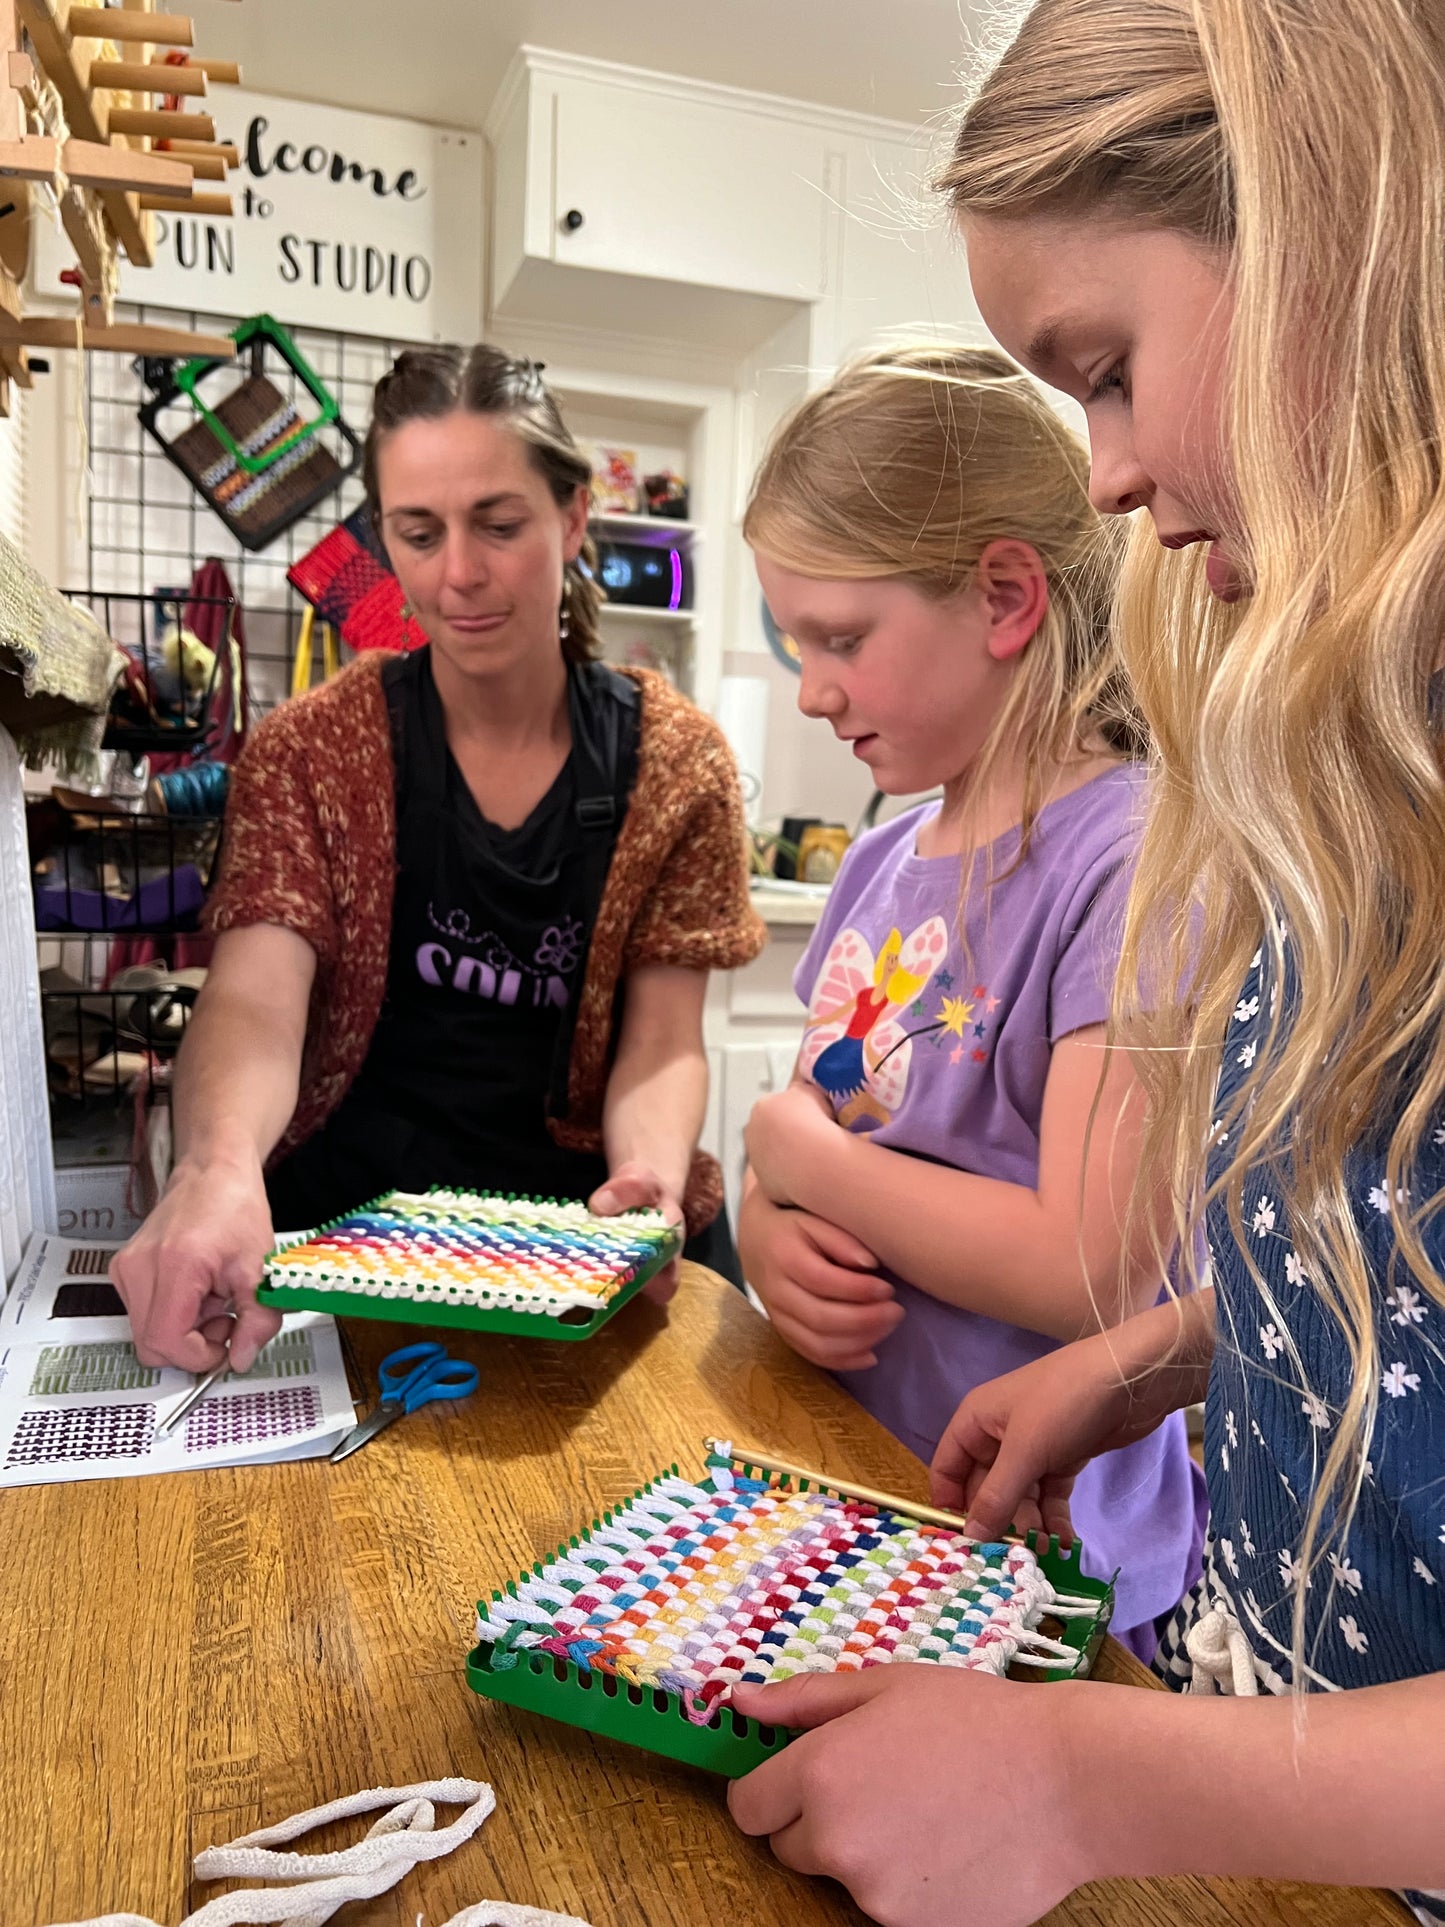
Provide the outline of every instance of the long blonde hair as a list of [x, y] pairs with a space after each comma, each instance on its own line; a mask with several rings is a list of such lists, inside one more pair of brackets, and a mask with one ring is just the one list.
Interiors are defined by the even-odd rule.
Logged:
[[1024, 858], [1049, 771], [1081, 748], [1138, 748], [1137, 722], [1124, 699], [1110, 632], [1109, 613], [1118, 560], [1118, 542], [1088, 501], [1088, 452], [1024, 373], [997, 349], [927, 346], [882, 349], [852, 362], [801, 404], [776, 432], [755, 480], [742, 528], [747, 542], [785, 567], [812, 578], [903, 578], [931, 599], [944, 599], [969, 587], [984, 549], [1001, 538], [1023, 541], [1038, 553], [1048, 589], [1048, 607], [968, 780], [967, 795], [980, 796], [1006, 744], [1018, 747], [1026, 781], [1018, 860]]
[[[1230, 610], [1209, 598], [1198, 553], [1167, 554], [1138, 527], [1120, 586], [1118, 638], [1154, 743], [1156, 780], [1127, 923], [1116, 1016], [1151, 1098], [1143, 1170], [1162, 1154], [1172, 1168], [1187, 1252], [1212, 1121], [1228, 1134], [1210, 1199], [1223, 1197], [1242, 1250], [1243, 1180], [1262, 1163], [1284, 1184], [1294, 1245], [1352, 1353], [1354, 1380], [1306, 1516], [1301, 1558], [1307, 1574], [1348, 1530], [1376, 1417], [1380, 1375], [1376, 1293], [1352, 1206], [1347, 1158], [1358, 1145], [1388, 1140], [1386, 1192], [1399, 1199], [1445, 1098], [1445, 762], [1429, 693], [1445, 629], [1445, 10], [1417, 0], [1039, 0], [963, 115], [942, 185], [960, 214], [1094, 216], [1176, 229], [1223, 252], [1231, 297], [1226, 438], [1240, 523], [1226, 544], [1252, 581], [1252, 595]], [[1261, 941], [1276, 985], [1288, 966], [1294, 984], [1227, 1119], [1211, 1112], [1233, 1002]], [[1421, 1288], [1445, 1308], [1445, 1285], [1423, 1250], [1421, 1225], [1445, 1198], [1396, 1204], [1399, 1255]], [[1306, 1584], [1295, 1587], [1295, 1653], [1303, 1657]]]

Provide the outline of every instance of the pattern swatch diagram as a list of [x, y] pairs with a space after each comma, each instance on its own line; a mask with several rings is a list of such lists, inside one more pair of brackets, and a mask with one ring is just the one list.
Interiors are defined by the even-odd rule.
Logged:
[[114, 1286], [104, 1276], [90, 1279], [69, 1280], [57, 1289], [51, 1310], [52, 1319], [95, 1317], [125, 1317], [125, 1306]]
[[196, 1452], [297, 1437], [315, 1430], [321, 1423], [321, 1405], [316, 1385], [307, 1384], [263, 1391], [210, 1397], [197, 1406], [186, 1422], [185, 1451]]
[[261, 1379], [310, 1377], [315, 1371], [314, 1351], [310, 1332], [304, 1328], [281, 1333], [264, 1347], [247, 1373], [243, 1375], [228, 1373], [223, 1383], [233, 1384], [243, 1377], [247, 1382]]
[[4, 1462], [7, 1467], [77, 1461], [145, 1457], [154, 1439], [155, 1407], [148, 1402], [100, 1407], [65, 1407], [25, 1411], [17, 1425]]
[[76, 1249], [69, 1254], [66, 1263], [67, 1275], [105, 1277], [108, 1273], [110, 1260], [114, 1254], [112, 1247], [86, 1247]]
[[159, 1383], [160, 1369], [141, 1365], [132, 1343], [99, 1341], [42, 1347], [28, 1392], [37, 1397], [126, 1390], [144, 1390]]

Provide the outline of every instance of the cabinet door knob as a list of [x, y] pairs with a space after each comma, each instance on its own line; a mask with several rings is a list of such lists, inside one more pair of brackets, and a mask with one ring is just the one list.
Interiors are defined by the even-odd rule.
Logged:
[[561, 224], [568, 233], [574, 233], [584, 225], [585, 216], [580, 209], [570, 208], [563, 216]]

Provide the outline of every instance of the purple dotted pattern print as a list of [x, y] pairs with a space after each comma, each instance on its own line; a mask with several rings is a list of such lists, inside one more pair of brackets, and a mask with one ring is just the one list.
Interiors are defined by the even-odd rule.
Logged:
[[317, 1387], [311, 1384], [205, 1399], [186, 1420], [185, 1450], [195, 1452], [272, 1440], [278, 1441], [314, 1430], [320, 1424], [321, 1410]]
[[154, 1439], [155, 1406], [147, 1403], [94, 1407], [48, 1408], [24, 1413], [16, 1427], [5, 1460], [6, 1467], [89, 1460], [145, 1457]]

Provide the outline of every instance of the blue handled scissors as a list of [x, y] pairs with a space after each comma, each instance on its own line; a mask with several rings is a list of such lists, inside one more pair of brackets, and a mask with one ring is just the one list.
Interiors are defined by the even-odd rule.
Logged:
[[367, 1418], [351, 1430], [330, 1454], [331, 1463], [343, 1460], [397, 1419], [432, 1401], [459, 1399], [476, 1390], [480, 1374], [475, 1366], [448, 1355], [442, 1344], [426, 1342], [399, 1349], [384, 1358], [379, 1370], [380, 1402]]

